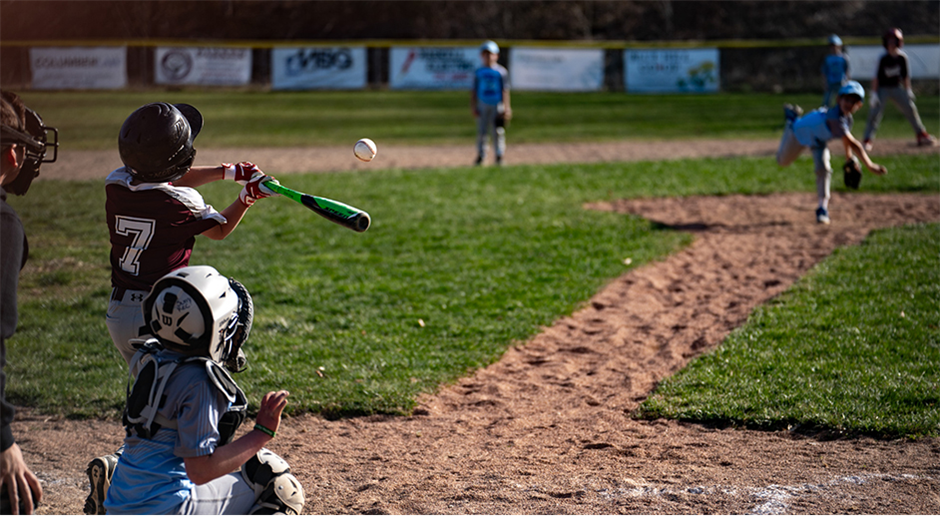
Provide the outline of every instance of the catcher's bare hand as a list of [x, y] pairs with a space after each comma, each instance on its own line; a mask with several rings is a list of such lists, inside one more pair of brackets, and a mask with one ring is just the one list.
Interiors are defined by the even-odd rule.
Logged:
[[874, 165], [870, 168], [871, 172], [875, 174], [881, 176], [881, 175], [885, 175], [889, 172], [885, 166], [877, 164], [872, 164]]
[[282, 412], [286, 406], [288, 397], [290, 393], [285, 390], [274, 392], [269, 392], [263, 397], [258, 414], [256, 418], [257, 423], [275, 432], [278, 430]]

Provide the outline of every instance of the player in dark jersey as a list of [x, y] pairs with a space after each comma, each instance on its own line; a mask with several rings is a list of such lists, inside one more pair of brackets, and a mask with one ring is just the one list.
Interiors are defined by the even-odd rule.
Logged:
[[[141, 337], [143, 324], [140, 303], [157, 279], [174, 270], [188, 265], [197, 234], [217, 240], [225, 239], [232, 232], [256, 199], [267, 197], [259, 188], [261, 182], [271, 179], [251, 163], [225, 164], [214, 167], [191, 167], [196, 152], [192, 142], [203, 126], [203, 117], [194, 107], [184, 104], [153, 103], [143, 106], [130, 115], [122, 127], [119, 139], [120, 154], [125, 166], [112, 171], [106, 179], [106, 210], [111, 244], [112, 294], [107, 317], [107, 323], [113, 342], [128, 363], [136, 351], [128, 341]], [[238, 199], [220, 213], [206, 203], [194, 188], [221, 179], [232, 179], [244, 185]]]
[[904, 46], [903, 32], [898, 28], [892, 28], [883, 35], [883, 45], [886, 51], [879, 60], [877, 71], [872, 81], [870, 101], [870, 110], [864, 135], [863, 144], [866, 151], [872, 151], [875, 135], [883, 118], [885, 101], [890, 100], [896, 105], [908, 121], [915, 133], [918, 146], [933, 146], [937, 144], [937, 139], [928, 133], [919, 115], [915, 102], [915, 96], [912, 89], [908, 55], [900, 49]]

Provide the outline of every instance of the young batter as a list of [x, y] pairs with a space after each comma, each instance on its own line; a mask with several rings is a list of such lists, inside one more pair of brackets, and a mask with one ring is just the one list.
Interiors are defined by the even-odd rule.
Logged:
[[143, 303], [144, 320], [154, 337], [143, 343], [132, 359], [131, 375], [134, 382], [127, 399], [124, 420], [126, 430], [125, 449], [118, 462], [104, 504], [109, 514], [300, 514], [304, 504], [304, 491], [285, 461], [263, 447], [275, 437], [289, 394], [286, 390], [266, 393], [261, 402], [254, 430], [232, 441], [235, 432], [245, 418], [246, 397], [223, 366], [247, 338], [247, 331], [238, 337], [240, 318], [250, 318], [250, 297], [244, 287], [207, 265], [179, 268], [158, 280]]
[[830, 155], [827, 145], [831, 139], [841, 138], [847, 160], [857, 155], [869, 170], [878, 176], [888, 173], [886, 168], [871, 161], [861, 143], [852, 136], [853, 115], [862, 105], [865, 93], [861, 85], [856, 81], [849, 81], [839, 89], [836, 106], [832, 108], [823, 107], [797, 118], [798, 107], [785, 106], [786, 125], [776, 156], [778, 164], [785, 167], [793, 163], [805, 148], [809, 148], [813, 157], [818, 199], [819, 203], [816, 212], [817, 223], [830, 224], [828, 208], [832, 170], [830, 164]]
[[869, 151], [873, 148], [872, 142], [884, 115], [884, 100], [891, 100], [901, 111], [908, 121], [915, 133], [918, 146], [931, 146], [937, 143], [936, 138], [928, 133], [922, 122], [915, 104], [915, 96], [912, 89], [908, 56], [901, 49], [904, 42], [901, 30], [893, 27], [883, 35], [883, 43], [886, 53], [880, 58], [876, 74], [871, 85], [870, 110], [863, 141], [865, 149]]
[[[124, 121], [119, 137], [119, 151], [125, 166], [112, 171], [106, 180], [106, 211], [111, 243], [112, 293], [107, 316], [107, 325], [113, 342], [128, 363], [136, 351], [127, 342], [144, 335], [140, 303], [155, 281], [165, 274], [188, 264], [197, 234], [216, 240], [222, 240], [232, 233], [255, 200], [269, 196], [260, 190], [259, 183], [271, 179], [251, 163], [225, 164], [215, 167], [192, 167], [195, 154], [193, 141], [203, 127], [203, 117], [193, 106], [182, 104], [152, 103], [139, 108]], [[221, 179], [232, 179], [244, 185], [238, 199], [220, 213], [206, 203], [194, 188]]]
[[510, 103], [508, 70], [497, 63], [499, 55], [499, 47], [494, 41], [486, 41], [481, 47], [480, 55], [482, 66], [475, 70], [473, 86], [471, 94], [471, 111], [477, 119], [478, 128], [477, 145], [478, 154], [475, 164], [479, 165], [483, 163], [486, 153], [486, 141], [488, 133], [492, 131], [496, 163], [501, 164], [505, 149], [505, 121], [510, 119], [512, 115]]

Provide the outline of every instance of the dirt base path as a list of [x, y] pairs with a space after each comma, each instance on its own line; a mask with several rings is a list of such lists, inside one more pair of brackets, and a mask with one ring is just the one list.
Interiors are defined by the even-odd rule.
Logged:
[[[837, 195], [831, 202], [832, 226], [815, 224], [813, 194], [785, 194], [756, 197], [735, 196], [619, 201], [585, 207], [637, 214], [696, 235], [693, 245], [668, 259], [636, 269], [611, 282], [581, 310], [556, 322], [523, 346], [511, 348], [499, 362], [423, 400], [412, 418], [379, 417], [332, 421], [308, 415], [286, 420], [271, 449], [287, 459], [307, 491], [307, 513], [426, 513], [449, 514], [484, 513], [670, 514], [683, 513], [878, 513], [911, 514], [940, 512], [940, 440], [880, 441], [867, 438], [808, 437], [792, 431], [762, 432], [665, 421], [634, 421], [628, 416], [660, 380], [684, 367], [690, 359], [717, 346], [758, 305], [780, 293], [837, 246], [857, 244], [874, 228], [940, 219], [940, 200], [934, 195]], [[123, 431], [117, 422], [52, 420], [24, 413], [13, 426], [28, 461], [43, 481], [47, 497], [40, 514], [80, 513], [87, 486], [83, 471], [88, 459], [118, 447]]]
[[[198, 149], [196, 165], [205, 165], [237, 161], [252, 161], [269, 174], [371, 170], [395, 168], [420, 168], [470, 166], [476, 158], [473, 145], [449, 146], [407, 146], [385, 145], [379, 141], [377, 158], [369, 163], [360, 162], [353, 155], [352, 146], [338, 147]], [[576, 163], [672, 159], [733, 156], [773, 156], [779, 143], [775, 140], [702, 140], [624, 141], [599, 143], [517, 144], [509, 146], [504, 161], [506, 165], [525, 164]], [[107, 151], [88, 151], [62, 149], [55, 163], [43, 164], [40, 179], [87, 179], [104, 178], [112, 170], [122, 165], [116, 149]], [[879, 140], [873, 154], [902, 154], [932, 152], [929, 148], [919, 147], [910, 140]], [[840, 143], [832, 147], [834, 156], [839, 156]]]

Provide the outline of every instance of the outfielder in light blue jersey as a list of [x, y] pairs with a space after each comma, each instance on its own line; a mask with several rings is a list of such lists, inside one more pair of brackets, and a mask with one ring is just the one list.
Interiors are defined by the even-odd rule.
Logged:
[[843, 53], [843, 43], [840, 37], [834, 34], [829, 37], [829, 53], [823, 63], [821, 69], [822, 74], [826, 85], [822, 105], [824, 107], [830, 107], [833, 100], [837, 97], [839, 89], [850, 79], [849, 64], [849, 58]]
[[809, 148], [813, 156], [819, 205], [816, 211], [817, 223], [830, 224], [828, 208], [832, 170], [830, 164], [830, 155], [827, 145], [830, 140], [841, 138], [845, 151], [846, 161], [858, 156], [868, 169], [876, 175], [882, 175], [888, 172], [886, 168], [871, 161], [861, 143], [852, 136], [853, 114], [862, 106], [865, 93], [863, 87], [856, 81], [849, 81], [839, 89], [836, 106], [830, 108], [822, 107], [801, 117], [799, 107], [787, 104], [785, 108], [786, 126], [776, 157], [779, 165], [785, 167], [793, 163], [805, 148]]
[[486, 155], [486, 144], [487, 134], [492, 131], [493, 137], [493, 143], [497, 164], [501, 164], [505, 149], [505, 121], [511, 118], [508, 71], [497, 63], [500, 48], [494, 41], [488, 41], [481, 45], [480, 51], [482, 66], [475, 70], [474, 75], [473, 88], [471, 94], [471, 109], [478, 122], [478, 131], [477, 144], [478, 156], [475, 163], [479, 165], [483, 163]]

